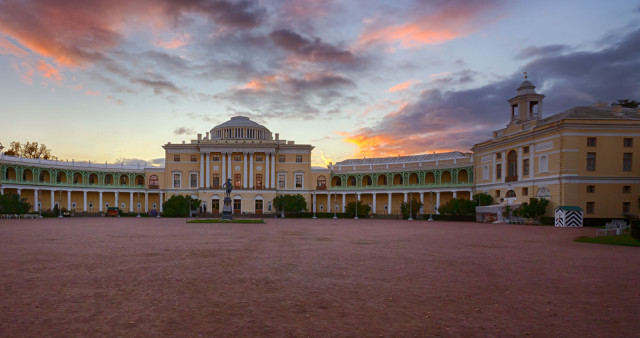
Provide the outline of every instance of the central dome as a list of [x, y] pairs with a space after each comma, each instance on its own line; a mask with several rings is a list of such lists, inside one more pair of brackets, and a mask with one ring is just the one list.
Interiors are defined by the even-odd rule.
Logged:
[[229, 120], [214, 127], [211, 131], [211, 139], [244, 139], [267, 140], [272, 140], [271, 132], [265, 127], [255, 122], [244, 116], [234, 116]]

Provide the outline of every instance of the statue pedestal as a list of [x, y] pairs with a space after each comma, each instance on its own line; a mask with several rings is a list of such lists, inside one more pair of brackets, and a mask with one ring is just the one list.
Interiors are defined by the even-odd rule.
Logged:
[[223, 208], [222, 213], [222, 219], [225, 220], [232, 220], [232, 209], [231, 205], [232, 201], [230, 197], [225, 197], [224, 200]]

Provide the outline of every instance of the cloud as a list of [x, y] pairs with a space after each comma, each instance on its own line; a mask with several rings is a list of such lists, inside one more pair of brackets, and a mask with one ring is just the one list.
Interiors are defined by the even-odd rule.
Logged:
[[152, 89], [155, 95], [163, 95], [167, 93], [167, 92], [184, 96], [186, 93], [185, 91], [172, 82], [167, 80], [163, 76], [155, 75], [159, 79], [135, 78], [130, 79], [130, 82], [144, 87]]
[[142, 168], [149, 166], [154, 167], [164, 167], [165, 163], [165, 158], [158, 158], [149, 160], [145, 160], [137, 158], [117, 158], [114, 163], [121, 164], [128, 166], [139, 166]]
[[544, 56], [549, 55], [556, 55], [563, 52], [569, 48], [564, 45], [555, 44], [557, 45], [540, 46], [542, 47], [530, 46], [522, 50], [514, 57], [518, 60], [527, 59], [531, 58]]
[[408, 80], [408, 81], [395, 85], [387, 90], [389, 91], [387, 92], [394, 92], [403, 91], [408, 89], [413, 85], [418, 83], [421, 81], [415, 80]]
[[[452, 150], [469, 151], [473, 144], [489, 139], [491, 131], [499, 129], [508, 123], [509, 111], [504, 101], [515, 96], [515, 90], [523, 79], [520, 71], [511, 76], [477, 88], [443, 91], [436, 89], [425, 90], [412, 102], [385, 116], [379, 123], [345, 134], [344, 141], [358, 145], [357, 156], [392, 156]], [[521, 68], [528, 71], [538, 91], [546, 95], [544, 103], [543, 118], [579, 105], [590, 105], [597, 102], [612, 102], [622, 98], [640, 98], [640, 50], [634, 46], [640, 45], [640, 29], [625, 35], [614, 44], [595, 52], [569, 52], [572, 46], [537, 47], [536, 50], [546, 50], [546, 53], [534, 53], [533, 59]]]
[[28, 55], [28, 52], [21, 48], [17, 46], [5, 38], [1, 36], [0, 37], [0, 54], [2, 54], [7, 55], [7, 54], [16, 56], [20, 57], [24, 57]]
[[62, 83], [63, 79], [59, 71], [50, 64], [47, 63], [41, 60], [39, 60], [37, 65], [37, 69], [39, 73], [41, 76], [49, 79], [52, 80], [58, 84]]
[[153, 43], [154, 45], [166, 49], [177, 49], [187, 45], [190, 41], [191, 37], [187, 32], [183, 34], [179, 34], [174, 37], [168, 41], [163, 40], [158, 37]]
[[90, 96], [100, 96], [102, 95], [99, 91], [95, 91], [87, 90], [85, 93], [85, 95]]
[[277, 46], [287, 51], [292, 52], [297, 56], [309, 62], [324, 62], [351, 63], [355, 60], [353, 55], [350, 51], [344, 50], [324, 42], [317, 38], [306, 38], [291, 30], [279, 30], [273, 32], [269, 35]]
[[185, 127], [179, 127], [174, 130], [174, 134], [179, 135], [192, 135], [196, 132], [193, 129]]

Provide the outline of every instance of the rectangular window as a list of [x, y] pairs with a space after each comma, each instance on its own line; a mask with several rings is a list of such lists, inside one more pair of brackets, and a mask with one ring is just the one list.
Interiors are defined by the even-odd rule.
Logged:
[[242, 161], [242, 156], [239, 154], [234, 154], [234, 162], [235, 160], [237, 162]]
[[173, 177], [173, 184], [174, 188], [180, 188], [181, 186], [181, 179], [180, 174], [174, 174]]
[[495, 193], [496, 198], [500, 198], [501, 194], [500, 190], [496, 190]]
[[622, 211], [624, 213], [629, 213], [630, 211], [630, 202], [623, 202], [623, 206]]
[[524, 154], [528, 154], [529, 152], [529, 146], [525, 146], [524, 148], [523, 146], [523, 152]]
[[212, 212], [217, 213], [219, 210], [219, 199], [213, 199], [212, 202]]
[[523, 189], [522, 187], [522, 195], [524, 196], [528, 196], [528, 187], [524, 187]]
[[633, 139], [631, 138], [624, 138], [623, 141], [623, 147], [633, 147]]
[[496, 167], [496, 177], [497, 179], [501, 179], [502, 173], [502, 166], [501, 164], [497, 164]]
[[195, 173], [191, 173], [190, 176], [190, 187], [193, 188], [197, 188], [198, 186], [198, 175]]
[[501, 159], [501, 153], [496, 153], [496, 159]]
[[302, 163], [302, 156], [300, 155], [296, 155], [296, 163]]
[[303, 175], [301, 174], [296, 174], [295, 177], [295, 187], [298, 188], [302, 188], [303, 186]]
[[586, 188], [586, 192], [589, 193], [595, 193], [595, 186], [593, 185], [588, 185]]
[[284, 163], [285, 161], [285, 155], [280, 155], [278, 156], [278, 160], [280, 163]]
[[587, 140], [587, 146], [590, 147], [595, 147], [597, 143], [597, 139], [594, 137], [588, 137]]
[[587, 167], [587, 171], [595, 171], [596, 165], [596, 153], [590, 152], [588, 153], [587, 154], [587, 164], [586, 162]]
[[180, 162], [180, 155], [174, 155], [174, 162]]
[[256, 162], [262, 162], [263, 160], [263, 155], [261, 154], [256, 154], [255, 159], [256, 157]]
[[262, 211], [263, 207], [263, 200], [255, 200], [255, 210], [258, 211]]
[[[110, 175], [106, 175], [104, 181], [105, 179], [105, 184], [110, 185], [112, 183], [112, 179]], [[59, 175], [57, 178], [57, 182], [60, 183], [61, 179], [61, 178]]]
[[623, 171], [626, 172], [630, 172], [632, 169], [632, 153], [624, 153], [623, 156]]
[[586, 214], [594, 214], [595, 210], [595, 202], [587, 202], [586, 205]]
[[624, 186], [623, 187], [622, 192], [625, 193], [631, 193], [631, 187], [630, 185], [626, 185]]
[[233, 201], [233, 205], [234, 213], [240, 213], [241, 211], [241, 200], [239, 199], [234, 199]]
[[241, 188], [242, 184], [241, 178], [241, 174], [234, 174], [234, 188], [238, 189]]
[[262, 189], [263, 185], [262, 178], [262, 174], [256, 174], [256, 189]]
[[220, 154], [213, 154], [212, 157], [212, 161], [220, 161]]
[[524, 159], [523, 162], [523, 176], [529, 176], [530, 165], [529, 164], [529, 159]]
[[278, 188], [280, 189], [284, 189], [286, 186], [286, 174], [282, 173], [279, 173], [278, 176]]
[[198, 156], [194, 154], [193, 154], [190, 156], [191, 162], [198, 162]]
[[213, 174], [212, 181], [212, 188], [215, 189], [219, 189], [220, 185], [220, 178], [219, 174]]

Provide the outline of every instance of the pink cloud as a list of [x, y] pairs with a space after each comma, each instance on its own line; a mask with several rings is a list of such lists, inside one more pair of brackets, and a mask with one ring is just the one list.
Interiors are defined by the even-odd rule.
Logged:
[[167, 49], [177, 49], [182, 47], [185, 46], [190, 43], [191, 38], [190, 34], [184, 33], [186, 34], [181, 34], [168, 41], [167, 41], [160, 39], [156, 39], [153, 43], [155, 46]]
[[12, 55], [20, 57], [24, 57], [28, 56], [28, 52], [12, 43], [4, 37], [0, 36], [0, 54], [8, 55]]
[[411, 86], [416, 84], [420, 82], [421, 81], [413, 80], [408, 80], [408, 81], [398, 84], [390, 88], [389, 88], [388, 92], [394, 92], [403, 91], [409, 89]]
[[85, 93], [85, 95], [90, 96], [100, 96], [102, 95], [99, 91], [95, 91], [87, 90]]
[[52, 65], [40, 60], [39, 62], [38, 60], [37, 68], [41, 76], [50, 79], [59, 84], [61, 84], [63, 79], [59, 71], [54, 67]]

